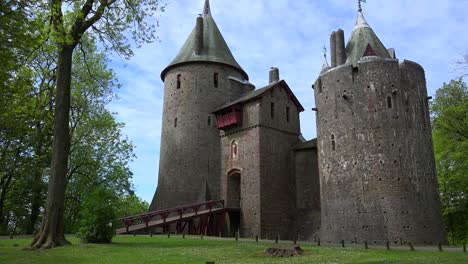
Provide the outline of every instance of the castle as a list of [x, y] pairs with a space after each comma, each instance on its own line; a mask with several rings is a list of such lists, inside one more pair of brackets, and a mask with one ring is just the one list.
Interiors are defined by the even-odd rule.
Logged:
[[195, 27], [177, 56], [160, 74], [164, 84], [164, 102], [158, 187], [149, 210], [165, 208], [202, 201], [223, 199], [231, 210], [229, 225], [246, 238], [257, 234], [262, 238], [282, 237], [291, 239], [294, 235], [306, 240], [320, 237], [323, 242], [336, 243], [343, 240], [350, 244], [365, 241], [372, 243], [404, 243], [431, 244], [446, 241], [441, 214], [433, 149], [424, 69], [420, 65], [406, 60], [399, 62], [393, 49], [386, 48], [366, 21], [360, 8], [356, 25], [346, 46], [342, 29], [331, 34], [331, 67], [326, 60], [322, 70], [314, 85], [317, 117], [317, 139], [306, 141], [301, 135], [299, 115], [304, 109], [286, 81], [280, 79], [278, 68], [271, 68], [269, 84], [259, 89], [249, 82], [249, 76], [236, 61], [211, 15], [209, 1], [206, 0], [202, 14], [197, 18]]

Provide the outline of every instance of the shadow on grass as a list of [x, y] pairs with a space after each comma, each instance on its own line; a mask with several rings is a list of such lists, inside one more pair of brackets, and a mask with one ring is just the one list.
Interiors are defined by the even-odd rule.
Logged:
[[233, 246], [230, 244], [223, 244], [211, 243], [208, 241], [199, 241], [195, 240], [187, 242], [183, 241], [177, 241], [173, 240], [171, 241], [151, 241], [143, 242], [139, 241], [131, 242], [113, 242], [110, 244], [106, 244], [112, 247], [117, 247], [140, 248], [196, 248], [204, 248], [208, 247], [213, 248], [220, 248]]

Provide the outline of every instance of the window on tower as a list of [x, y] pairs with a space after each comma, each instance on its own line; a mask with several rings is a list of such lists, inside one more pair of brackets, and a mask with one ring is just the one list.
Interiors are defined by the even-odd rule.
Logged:
[[175, 118], [174, 121], [174, 127], [177, 127], [178, 122], [178, 118]]
[[271, 101], [270, 109], [270, 113], [272, 120], [274, 118], [275, 106], [276, 105], [272, 102]]
[[387, 98], [387, 105], [390, 110], [392, 107], [392, 99], [389, 95]]
[[181, 87], [181, 74], [178, 74], [177, 77], [177, 89], [180, 89]]
[[335, 135], [333, 134], [332, 133], [331, 138], [332, 151], [335, 151], [336, 150]]
[[219, 75], [216, 71], [214, 74], [214, 84], [215, 88], [218, 88], [219, 79]]
[[286, 121], [289, 122], [290, 122], [290, 108], [288, 107], [286, 107]]

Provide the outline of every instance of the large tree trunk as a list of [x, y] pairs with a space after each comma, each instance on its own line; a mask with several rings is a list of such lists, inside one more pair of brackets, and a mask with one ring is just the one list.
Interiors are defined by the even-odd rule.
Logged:
[[67, 182], [66, 176], [68, 165], [68, 159], [70, 147], [69, 122], [71, 85], [71, 80], [72, 58], [75, 45], [59, 45], [58, 49], [59, 53], [57, 68], [57, 81], [55, 105], [53, 149], [50, 174], [48, 186], [48, 191], [45, 212], [40, 231], [34, 238], [31, 247], [36, 249], [39, 248], [50, 248], [69, 244], [64, 235], [64, 199]]

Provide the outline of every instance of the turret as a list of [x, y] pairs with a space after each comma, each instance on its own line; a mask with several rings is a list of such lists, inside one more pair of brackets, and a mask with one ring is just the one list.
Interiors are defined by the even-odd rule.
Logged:
[[211, 14], [209, 0], [206, 0], [202, 14], [196, 18], [195, 27], [176, 57], [161, 73], [161, 77], [164, 82], [164, 103], [161, 140], [158, 186], [151, 205], [150, 210], [172, 207], [185, 204], [220, 198], [220, 148], [219, 135], [212, 112], [221, 105], [241, 96], [255, 88], [248, 81], [248, 75], [236, 61], [217, 26]]
[[325, 64], [314, 86], [317, 115], [318, 154], [322, 209], [321, 214], [321, 238], [324, 243], [337, 243], [343, 239], [348, 243], [360, 243], [365, 242], [383, 244], [388, 241], [392, 243], [401, 243], [432, 244], [446, 241], [442, 222], [431, 134], [424, 69], [417, 64], [406, 60], [400, 63], [396, 58], [394, 49], [387, 50], [365, 19], [361, 9], [358, 13], [357, 22], [346, 47], [346, 63], [342, 64], [344, 58], [340, 51], [341, 31], [332, 32], [332, 67], [328, 69]]

